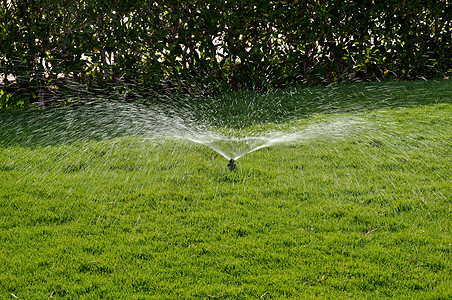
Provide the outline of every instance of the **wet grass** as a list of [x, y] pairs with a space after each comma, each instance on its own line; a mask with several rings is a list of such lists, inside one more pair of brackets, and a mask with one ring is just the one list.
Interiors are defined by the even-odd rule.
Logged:
[[308, 298], [445, 299], [452, 297], [452, 236], [451, 232], [452, 202], [452, 106], [450, 98], [443, 97], [441, 101], [402, 108], [395, 107], [370, 109], [361, 114], [372, 123], [375, 129], [338, 139], [315, 139], [303, 144], [278, 145], [251, 153], [238, 160], [236, 172], [229, 172], [226, 160], [207, 147], [182, 141], [144, 140], [139, 137], [112, 138], [107, 140], [90, 140], [45, 146], [9, 142], [0, 148], [0, 298], [39, 299], [49, 298], [66, 299], [304, 299]]

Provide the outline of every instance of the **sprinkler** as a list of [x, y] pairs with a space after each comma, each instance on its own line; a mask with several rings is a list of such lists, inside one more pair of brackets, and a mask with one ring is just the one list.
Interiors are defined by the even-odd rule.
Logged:
[[236, 166], [235, 162], [233, 158], [232, 157], [229, 161], [228, 166], [230, 171], [234, 171], [236, 168]]

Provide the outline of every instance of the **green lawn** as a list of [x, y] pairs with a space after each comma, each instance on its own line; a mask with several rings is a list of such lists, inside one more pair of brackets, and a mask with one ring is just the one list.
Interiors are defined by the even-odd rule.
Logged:
[[[282, 91], [269, 95], [246, 94], [223, 96], [213, 104], [193, 102], [194, 114], [200, 121], [208, 111], [222, 128], [285, 128], [284, 118], [300, 127], [320, 118], [339, 119], [353, 115], [365, 120], [365, 127], [337, 138], [329, 138], [328, 134], [299, 143], [279, 144], [247, 154], [237, 161], [237, 170], [231, 173], [227, 168], [227, 160], [208, 147], [183, 140], [143, 139], [143, 132], [131, 136], [129, 131], [104, 136], [86, 133], [79, 118], [77, 127], [61, 127], [58, 116], [49, 112], [2, 112], [0, 116], [0, 299], [11, 299], [312, 299], [350, 298], [355, 299], [451, 299], [452, 294], [452, 86], [448, 81], [378, 83], [333, 87], [314, 87]], [[231, 101], [238, 111], [228, 116]]]

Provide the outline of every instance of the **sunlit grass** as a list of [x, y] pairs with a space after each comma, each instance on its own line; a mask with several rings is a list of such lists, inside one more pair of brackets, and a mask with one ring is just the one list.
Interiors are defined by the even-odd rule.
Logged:
[[369, 129], [337, 139], [312, 139], [303, 143], [275, 145], [243, 156], [237, 163], [237, 170], [231, 173], [227, 168], [227, 160], [209, 148], [182, 140], [153, 140], [135, 136], [50, 145], [10, 143], [0, 148], [0, 298], [39, 299], [50, 298], [87, 299], [242, 299], [364, 298], [445, 299], [452, 297], [451, 255], [452, 173], [452, 105], [445, 100], [441, 103], [400, 108], [378, 108], [361, 112], [361, 117], [368, 121]]

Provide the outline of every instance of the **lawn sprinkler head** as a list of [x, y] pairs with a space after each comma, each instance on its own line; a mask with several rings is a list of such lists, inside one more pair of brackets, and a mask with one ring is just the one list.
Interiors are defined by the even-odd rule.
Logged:
[[236, 169], [236, 165], [234, 159], [232, 158], [229, 160], [228, 167], [230, 171], [234, 171]]

